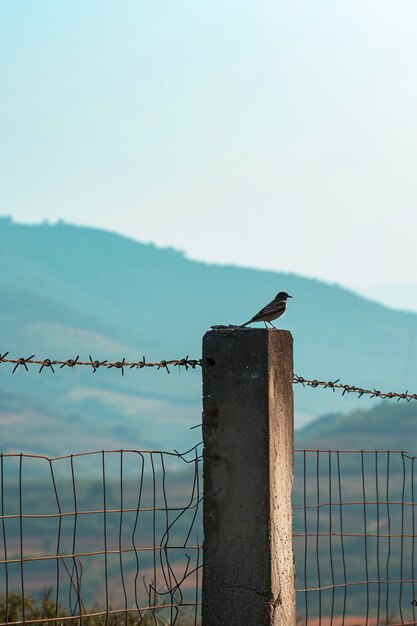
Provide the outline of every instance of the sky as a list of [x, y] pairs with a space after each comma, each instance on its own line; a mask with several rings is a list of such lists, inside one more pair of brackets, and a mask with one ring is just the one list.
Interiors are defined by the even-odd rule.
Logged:
[[2, 0], [0, 4], [0, 213], [21, 222], [64, 221], [109, 229], [145, 242], [182, 249], [192, 259], [293, 272], [322, 279], [387, 298], [387, 284], [414, 294], [417, 311], [417, 3], [413, 0], [257, 0], [174, 0], [70, 0]]

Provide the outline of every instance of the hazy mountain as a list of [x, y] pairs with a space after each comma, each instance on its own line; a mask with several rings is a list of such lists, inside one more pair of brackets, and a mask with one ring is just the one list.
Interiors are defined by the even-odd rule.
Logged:
[[296, 432], [296, 447], [328, 450], [334, 449], [403, 450], [417, 456], [417, 401], [399, 401], [385, 400], [368, 409], [358, 408], [346, 414], [339, 413], [329, 414], [318, 419]]
[[[388, 309], [336, 286], [290, 274], [207, 264], [189, 260], [180, 252], [144, 244], [107, 232], [65, 224], [24, 226], [5, 218], [0, 221], [0, 353], [9, 351], [12, 357], [27, 356], [69, 358], [125, 359], [136, 360], [144, 355], [149, 360], [201, 355], [201, 336], [213, 324], [242, 323], [283, 288], [294, 296], [289, 312], [280, 324], [294, 332], [296, 373], [318, 379], [341, 379], [351, 384], [396, 390], [417, 387], [417, 315]], [[3, 447], [55, 453], [98, 447], [185, 447], [196, 442], [200, 432], [188, 428], [201, 422], [201, 376], [199, 371], [173, 371], [169, 377], [164, 371], [127, 370], [124, 376], [113, 370], [86, 371], [81, 369], [51, 371], [19, 370], [12, 376], [10, 365], [0, 366], [0, 395], [6, 395], [15, 407], [0, 414], [7, 434], [3, 439]], [[296, 417], [298, 425], [323, 413], [347, 411], [358, 404], [356, 398], [296, 386]], [[363, 399], [360, 406], [372, 406], [371, 400]]]

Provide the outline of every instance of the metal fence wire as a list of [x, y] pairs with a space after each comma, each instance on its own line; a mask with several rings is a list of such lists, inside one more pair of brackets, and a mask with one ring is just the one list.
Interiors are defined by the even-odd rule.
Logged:
[[25, 454], [0, 454], [0, 622], [11, 624], [52, 623], [121, 624], [189, 626], [198, 624], [200, 611], [200, 571], [202, 558], [199, 532], [201, 500], [199, 465], [201, 458], [199, 445], [184, 454], [153, 451], [117, 450], [91, 452], [54, 458]]
[[390, 625], [416, 624], [417, 609], [416, 548], [416, 530], [415, 457], [402, 451], [308, 450], [296, 450], [293, 501], [294, 527], [294, 547], [296, 558], [298, 624], [313, 626]]
[[[52, 458], [21, 453], [0, 455], [0, 623], [12, 625], [46, 623], [108, 624], [112, 626], [197, 626], [200, 622], [202, 564], [201, 479], [201, 446], [197, 446], [186, 453], [126, 450], [97, 451]], [[417, 624], [416, 529], [415, 457], [403, 451], [347, 450], [296, 450], [293, 498], [293, 534], [296, 563], [297, 617], [299, 626], [364, 626]]]
[[[23, 370], [29, 373], [29, 367], [39, 367], [38, 373], [49, 371], [54, 374], [58, 369], [87, 368], [94, 374], [100, 369], [109, 369], [120, 372], [123, 377], [126, 370], [140, 370], [149, 368], [159, 371], [163, 371], [169, 374], [172, 368], [192, 370], [203, 366], [203, 360], [199, 358], [191, 358], [187, 356], [175, 359], [162, 359], [158, 361], [149, 361], [143, 355], [138, 361], [130, 361], [123, 357], [117, 361], [103, 360], [98, 360], [89, 355], [89, 360], [80, 360], [80, 355], [63, 360], [48, 357], [36, 358], [34, 354], [27, 357], [12, 358], [7, 350], [4, 354], [0, 353], [0, 365], [12, 366], [11, 373]], [[311, 379], [295, 374], [293, 378], [293, 384], [297, 384], [314, 389], [321, 388], [342, 392], [342, 397], [346, 394], [353, 394], [360, 398], [365, 395], [374, 398], [404, 400], [408, 401], [417, 400], [417, 393], [407, 391], [382, 391], [375, 388], [369, 389], [340, 382], [340, 379], [329, 381]], [[226, 328], [221, 326], [211, 328]]]

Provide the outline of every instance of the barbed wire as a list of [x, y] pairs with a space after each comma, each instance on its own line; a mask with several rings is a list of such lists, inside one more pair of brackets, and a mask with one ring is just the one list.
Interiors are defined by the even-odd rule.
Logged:
[[169, 367], [184, 367], [186, 370], [195, 368], [202, 365], [202, 359], [190, 359], [187, 354], [185, 358], [166, 360], [165, 359], [155, 362], [147, 361], [144, 355], [140, 360], [131, 362], [127, 361], [124, 357], [119, 361], [98, 360], [89, 355], [89, 361], [79, 361], [79, 354], [74, 358], [63, 360], [52, 359], [48, 358], [40, 359], [36, 359], [34, 354], [28, 357], [12, 358], [7, 358], [9, 352], [0, 355], [0, 364], [7, 363], [14, 365], [12, 373], [15, 373], [19, 368], [23, 368], [28, 372], [28, 365], [40, 365], [39, 374], [46, 368], [55, 373], [54, 366], [59, 366], [60, 369], [67, 367], [71, 368], [79, 366], [84, 366], [91, 367], [94, 374], [101, 366], [108, 369], [114, 368], [120, 370], [122, 375], [124, 375], [124, 368], [134, 369], [153, 368], [165, 370], [168, 373], [170, 373]]
[[341, 383], [339, 379], [332, 381], [323, 381], [306, 379], [302, 376], [294, 375], [293, 383], [314, 388], [322, 387], [326, 389], [339, 390], [343, 390], [342, 395], [353, 393], [358, 395], [358, 399], [364, 395], [368, 395], [372, 398], [377, 397], [383, 399], [393, 399], [410, 401], [413, 400], [417, 400], [417, 393], [408, 393], [408, 389], [404, 392], [385, 392], [375, 389], [367, 389], [360, 387]]
[[[126, 361], [125, 357], [118, 361], [101, 360], [95, 359], [89, 354], [89, 361], [80, 361], [78, 356], [64, 360], [46, 358], [42, 359], [35, 359], [35, 355], [17, 358], [7, 358], [10, 352], [0, 354], [0, 364], [13, 364], [12, 374], [22, 367], [29, 372], [28, 366], [33, 365], [39, 366], [39, 373], [47, 369], [55, 373], [54, 366], [59, 366], [59, 370], [67, 367], [71, 368], [81, 366], [90, 367], [94, 373], [101, 367], [108, 369], [118, 369], [123, 376], [125, 368], [132, 369], [154, 368], [170, 373], [170, 367], [190, 369], [195, 369], [203, 366], [203, 359], [190, 358], [186, 356], [178, 359], [163, 359], [159, 361], [147, 361], [144, 355], [139, 361]], [[300, 384], [304, 387], [331, 389], [334, 393], [337, 389], [342, 391], [342, 396], [353, 393], [358, 395], [358, 399], [365, 394], [373, 398], [404, 400], [408, 401], [417, 400], [417, 393], [387, 391], [381, 391], [375, 388], [368, 389], [353, 385], [341, 383], [339, 379], [332, 381], [323, 381], [315, 379], [308, 379], [298, 375], [294, 375], [293, 384]]]

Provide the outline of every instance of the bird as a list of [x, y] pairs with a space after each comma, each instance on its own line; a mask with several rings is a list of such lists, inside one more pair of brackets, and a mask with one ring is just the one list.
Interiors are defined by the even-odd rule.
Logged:
[[279, 292], [275, 298], [263, 308], [253, 317], [248, 321], [239, 327], [245, 327], [253, 322], [264, 322], [266, 328], [268, 322], [273, 328], [277, 328], [272, 324], [272, 321], [280, 317], [286, 311], [287, 303], [287, 299], [293, 297], [285, 292]]

